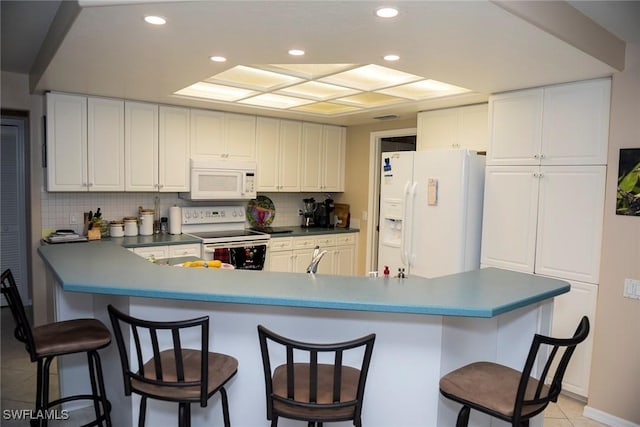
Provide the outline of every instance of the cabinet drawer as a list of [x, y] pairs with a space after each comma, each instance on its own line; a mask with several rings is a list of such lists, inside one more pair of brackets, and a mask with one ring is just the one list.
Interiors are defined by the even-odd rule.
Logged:
[[161, 259], [168, 258], [168, 246], [155, 246], [151, 247], [146, 247], [134, 248], [133, 252], [138, 255], [144, 258], [149, 259]]
[[356, 240], [356, 234], [354, 233], [348, 233], [350, 234], [338, 235], [336, 237], [336, 245], [340, 246], [341, 245], [350, 245], [355, 244]]
[[187, 244], [185, 245], [170, 245], [168, 250], [170, 258], [177, 257], [193, 256], [197, 257], [201, 257], [201, 244]]
[[293, 247], [293, 238], [271, 238], [269, 245], [269, 251], [274, 251], [272, 252], [291, 250]]
[[316, 245], [321, 246], [319, 247], [335, 246], [336, 244], [336, 236], [334, 235], [324, 235], [326, 236], [321, 236], [316, 238]]
[[297, 238], [293, 239], [293, 248], [298, 249], [303, 249], [314, 248], [316, 244], [316, 239], [312, 237], [299, 237], [301, 238]]

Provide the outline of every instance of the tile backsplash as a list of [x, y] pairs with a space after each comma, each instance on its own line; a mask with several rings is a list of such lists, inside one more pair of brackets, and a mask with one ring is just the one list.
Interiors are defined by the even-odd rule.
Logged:
[[[83, 212], [96, 211], [99, 206], [105, 220], [121, 219], [126, 216], [137, 216], [139, 206], [148, 209], [153, 209], [155, 205], [155, 198], [159, 197], [160, 216], [168, 216], [168, 211], [171, 206], [205, 206], [217, 204], [212, 202], [193, 202], [179, 198], [177, 193], [120, 193], [98, 192], [94, 193], [68, 192], [50, 192], [42, 191], [41, 196], [41, 221], [43, 232], [58, 229], [72, 229], [78, 232], [82, 232], [83, 226]], [[314, 197], [318, 201], [322, 201], [327, 196], [323, 193], [259, 193], [273, 200], [276, 212], [272, 226], [299, 226], [301, 222], [299, 210], [303, 208], [302, 198]], [[70, 224], [71, 217], [75, 217], [77, 224]], [[227, 204], [220, 201], [218, 204]], [[246, 201], [241, 204], [246, 206]]]

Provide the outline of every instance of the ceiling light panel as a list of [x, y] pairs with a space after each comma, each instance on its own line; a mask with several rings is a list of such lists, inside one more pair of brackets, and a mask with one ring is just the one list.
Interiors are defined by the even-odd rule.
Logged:
[[423, 80], [420, 81], [394, 87], [380, 90], [378, 92], [389, 95], [406, 98], [412, 100], [421, 100], [446, 96], [468, 92], [470, 91], [467, 89], [433, 80]]
[[283, 71], [288, 74], [300, 77], [309, 80], [315, 79], [348, 70], [357, 67], [357, 64], [270, 64], [266, 66], [259, 66], [262, 68], [268, 68], [274, 72]]
[[287, 109], [311, 103], [315, 101], [269, 93], [265, 94], [259, 95], [238, 101], [239, 103], [264, 107], [283, 109]]
[[292, 108], [292, 110], [311, 113], [329, 115], [346, 113], [360, 110], [362, 109], [354, 106], [344, 105], [328, 102], [320, 102]]
[[174, 93], [177, 95], [225, 101], [232, 102], [256, 94], [256, 91], [221, 85], [202, 82], [199, 82], [180, 90]]
[[365, 108], [371, 108], [408, 101], [405, 99], [374, 92], [368, 92], [355, 95], [334, 100], [336, 102], [344, 103]]
[[312, 81], [303, 83], [282, 89], [277, 92], [278, 93], [309, 98], [316, 100], [326, 100], [355, 94], [361, 92], [357, 90], [315, 81]]
[[371, 91], [424, 79], [415, 75], [372, 64], [371, 64], [319, 79], [320, 81], [348, 87], [366, 91]]
[[229, 84], [254, 90], [269, 91], [282, 87], [295, 84], [304, 81], [303, 79], [285, 74], [277, 73], [252, 67], [239, 65], [206, 79], [207, 82]]

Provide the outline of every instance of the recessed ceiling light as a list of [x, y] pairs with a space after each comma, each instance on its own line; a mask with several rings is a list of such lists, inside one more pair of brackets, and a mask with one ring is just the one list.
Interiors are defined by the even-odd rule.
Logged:
[[376, 14], [378, 17], [385, 18], [392, 18], [397, 16], [398, 14], [398, 10], [394, 8], [390, 7], [384, 7], [376, 10]]
[[387, 61], [396, 61], [400, 59], [401, 58], [397, 55], [394, 54], [384, 55], [383, 59]]
[[146, 22], [153, 25], [163, 25], [167, 23], [166, 19], [160, 16], [156, 16], [150, 15], [144, 17], [145, 22]]
[[210, 59], [211, 61], [216, 62], [226, 62], [227, 59], [225, 57], [221, 56], [211, 56]]
[[302, 56], [305, 54], [304, 50], [296, 49], [292, 49], [288, 51], [289, 54], [293, 56]]

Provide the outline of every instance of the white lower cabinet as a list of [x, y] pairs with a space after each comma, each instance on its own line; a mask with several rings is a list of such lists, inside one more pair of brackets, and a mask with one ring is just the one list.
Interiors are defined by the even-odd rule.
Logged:
[[552, 329], [552, 335], [558, 337], [567, 337], [572, 336], [581, 318], [585, 315], [589, 317], [591, 331], [588, 337], [584, 342], [577, 346], [565, 374], [562, 389], [581, 396], [588, 396], [595, 321], [598, 285], [574, 281], [570, 281], [571, 289], [569, 293], [558, 296], [554, 300], [554, 307]]
[[201, 258], [201, 245], [197, 243], [193, 244], [173, 245], [167, 245], [151, 246], [131, 248], [129, 250], [142, 257], [148, 259], [161, 259], [191, 256]]
[[272, 238], [270, 243], [268, 257], [268, 271], [305, 273], [312, 259], [315, 247], [319, 246], [321, 251], [326, 250], [327, 252], [319, 263], [317, 271], [318, 274], [355, 275], [356, 241], [357, 233], [348, 233], [346, 234], [329, 234], [313, 237], [296, 237]]

